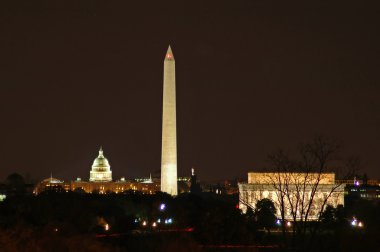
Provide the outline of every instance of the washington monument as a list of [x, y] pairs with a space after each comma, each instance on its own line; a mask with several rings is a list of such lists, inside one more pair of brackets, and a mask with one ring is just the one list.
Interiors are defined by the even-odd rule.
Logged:
[[161, 170], [161, 191], [173, 195], [178, 195], [177, 184], [177, 146], [176, 123], [176, 105], [175, 70], [175, 60], [171, 49], [169, 45], [164, 61], [163, 95], [163, 107], [162, 130], [162, 147]]

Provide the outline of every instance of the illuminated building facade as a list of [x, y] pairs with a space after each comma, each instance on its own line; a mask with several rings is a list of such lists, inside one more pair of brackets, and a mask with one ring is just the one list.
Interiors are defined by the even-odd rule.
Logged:
[[84, 181], [78, 178], [74, 181], [67, 182], [51, 177], [44, 180], [37, 184], [34, 190], [34, 194], [38, 194], [45, 191], [63, 192], [74, 191], [78, 192], [106, 194], [107, 193], [121, 193], [130, 191], [135, 192], [139, 192], [145, 194], [153, 194], [158, 191], [160, 191], [160, 182], [152, 178], [139, 180], [127, 180], [124, 178], [119, 179], [121, 180], [112, 181], [112, 173], [109, 162], [105, 157], [101, 147], [97, 158], [94, 161], [90, 171], [90, 176], [89, 181]]
[[97, 193], [101, 194], [116, 193], [122, 193], [130, 191], [131, 192], [139, 192], [145, 194], [153, 194], [160, 190], [160, 184], [155, 182], [149, 183], [137, 182], [133, 180], [126, 180], [122, 177], [120, 180], [108, 182], [90, 182], [78, 180], [70, 182], [70, 187], [72, 191], [83, 191], [87, 193]]
[[91, 171], [90, 172], [90, 182], [108, 182], [112, 181], [112, 173], [110, 165], [108, 161], [105, 157], [103, 153], [102, 146], [99, 151], [99, 153], [98, 157], [94, 160]]
[[33, 191], [34, 194], [38, 194], [44, 191], [59, 192], [67, 191], [71, 190], [70, 185], [71, 184], [66, 183], [62, 180], [57, 179], [52, 177], [45, 179], [38, 183], [35, 187]]
[[[257, 202], [262, 199], [267, 198], [273, 202], [277, 210], [276, 214], [277, 218], [281, 218], [280, 206], [281, 198], [281, 190], [278, 189], [282, 184], [283, 192], [289, 196], [290, 202], [285, 195], [284, 202], [284, 209], [285, 219], [289, 220], [293, 219], [291, 203], [297, 199], [297, 194], [305, 195], [304, 202], [307, 203], [312, 202], [312, 203], [308, 220], [317, 220], [324, 201], [327, 199], [325, 206], [329, 205], [336, 207], [339, 205], [344, 205], [344, 184], [337, 184], [335, 181], [335, 174], [331, 173], [314, 174], [296, 173], [270, 173], [250, 172], [248, 175], [248, 183], [239, 183], [239, 208], [245, 213], [248, 208], [255, 208]], [[310, 202], [310, 198], [313, 189], [318, 180], [319, 180], [314, 199]], [[300, 186], [304, 186], [305, 190], [300, 190]]]
[[378, 185], [361, 184], [357, 183], [358, 184], [354, 184], [346, 185], [345, 191], [346, 195], [346, 197], [350, 200], [354, 200], [359, 198], [369, 200], [380, 200], [380, 186]]

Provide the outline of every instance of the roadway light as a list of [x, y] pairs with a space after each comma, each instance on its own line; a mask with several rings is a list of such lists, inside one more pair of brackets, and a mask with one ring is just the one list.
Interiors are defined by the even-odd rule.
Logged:
[[352, 227], [353, 226], [357, 226], [358, 222], [357, 224], [357, 220], [354, 216], [352, 221], [351, 222]]
[[164, 211], [166, 207], [166, 206], [163, 202], [162, 205], [161, 203], [159, 207], [160, 211]]

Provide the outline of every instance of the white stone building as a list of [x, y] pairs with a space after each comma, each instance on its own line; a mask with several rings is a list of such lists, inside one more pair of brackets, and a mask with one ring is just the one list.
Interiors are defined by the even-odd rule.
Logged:
[[110, 165], [107, 159], [104, 155], [103, 152], [102, 148], [100, 148], [98, 157], [94, 160], [91, 171], [90, 172], [90, 182], [108, 182], [112, 181], [112, 173]]
[[305, 215], [309, 205], [310, 207], [307, 220], [318, 220], [322, 207], [324, 208], [328, 205], [335, 207], [339, 205], [344, 205], [344, 184], [337, 184], [335, 181], [335, 173], [324, 173], [320, 174], [314, 173], [280, 173], [276, 172], [270, 173], [250, 172], [248, 175], [248, 183], [239, 183], [239, 208], [245, 213], [249, 207], [255, 209], [256, 203], [262, 199], [267, 198], [272, 200], [277, 210], [276, 214], [277, 218], [281, 219], [281, 204], [283, 207], [286, 220], [293, 220], [294, 214], [299, 219], [305, 220]]

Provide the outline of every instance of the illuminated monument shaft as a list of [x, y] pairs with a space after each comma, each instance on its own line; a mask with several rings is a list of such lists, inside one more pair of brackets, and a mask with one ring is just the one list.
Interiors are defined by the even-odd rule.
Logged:
[[161, 170], [161, 191], [173, 195], [177, 195], [177, 146], [176, 123], [176, 101], [175, 78], [175, 62], [173, 54], [169, 45], [164, 62], [164, 75], [163, 98], [163, 107], [162, 130], [162, 147]]

